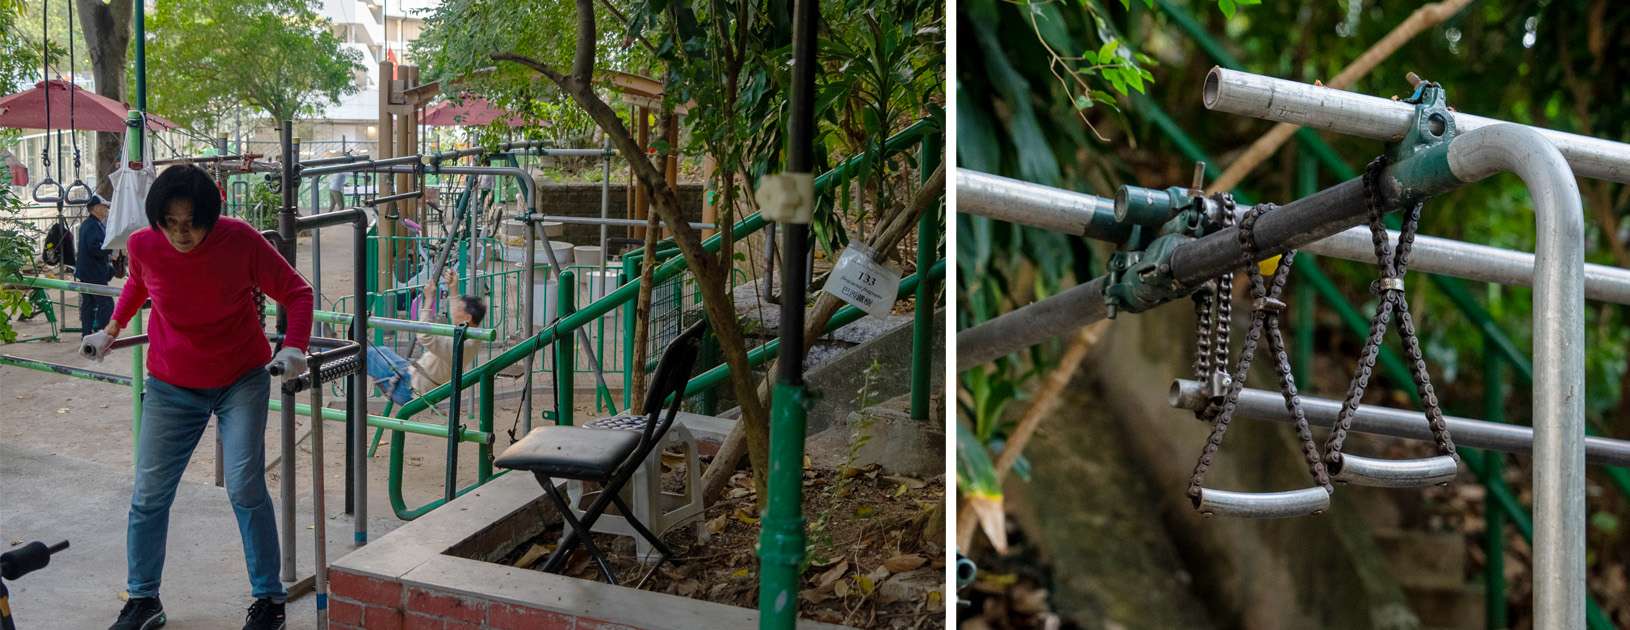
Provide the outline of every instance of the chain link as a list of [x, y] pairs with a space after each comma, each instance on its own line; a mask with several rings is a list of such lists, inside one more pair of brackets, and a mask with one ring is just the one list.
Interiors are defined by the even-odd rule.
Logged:
[[[1209, 422], [1218, 414], [1223, 396], [1216, 393], [1217, 384], [1228, 385], [1230, 380], [1227, 371], [1229, 363], [1233, 278], [1232, 272], [1226, 272], [1206, 281], [1194, 295], [1196, 318], [1195, 378], [1206, 385], [1211, 394], [1206, 405], [1196, 411], [1196, 417]], [[1234, 225], [1235, 203], [1231, 195], [1219, 194], [1212, 197], [1219, 209], [1219, 224], [1224, 228]], [[1196, 236], [1201, 236], [1201, 228], [1196, 228]]]
[[1385, 202], [1380, 196], [1379, 179], [1389, 160], [1383, 155], [1369, 163], [1363, 176], [1370, 231], [1381, 275], [1371, 286], [1371, 291], [1381, 298], [1371, 322], [1370, 333], [1361, 351], [1357, 368], [1351, 380], [1336, 421], [1327, 440], [1324, 459], [1329, 470], [1339, 471], [1345, 438], [1371, 379], [1387, 327], [1395, 314], [1400, 322], [1398, 327], [1409, 361], [1408, 367], [1424, 406], [1424, 413], [1440, 454], [1459, 459], [1433, 387], [1410, 312], [1403, 283], [1423, 204], [1417, 203], [1404, 210], [1404, 219], [1397, 245], [1389, 250], [1389, 236], [1383, 221]]
[[[1274, 361], [1286, 407], [1294, 418], [1302, 452], [1310, 474], [1319, 486], [1330, 490], [1330, 481], [1301, 404], [1292, 373], [1290, 358], [1280, 326], [1279, 317], [1286, 305], [1281, 298], [1294, 264], [1295, 250], [1284, 252], [1270, 284], [1264, 277], [1256, 260], [1258, 252], [1254, 235], [1254, 226], [1260, 217], [1276, 207], [1270, 204], [1262, 204], [1249, 209], [1239, 223], [1238, 236], [1252, 300], [1252, 318], [1226, 395], [1208, 403], [1200, 415], [1214, 425], [1189, 481], [1187, 495], [1198, 505], [1205, 475], [1214, 461], [1237, 405], [1258, 344], [1265, 329], [1270, 355]], [[1232, 217], [1234, 205], [1230, 196], [1220, 194], [1217, 199], [1226, 211], [1225, 216]], [[1232, 287], [1231, 272], [1211, 281], [1218, 287]], [[1211, 326], [1213, 334], [1222, 336], [1225, 350], [1228, 320], [1224, 319], [1221, 328]], [[1232, 297], [1218, 292], [1219, 304], [1229, 302]], [[1204, 353], [1203, 347], [1197, 344], [1196, 364]], [[1225, 353], [1219, 365], [1225, 367], [1228, 361]], [[1203, 332], [1207, 329], [1203, 324], [1198, 327]], [[1197, 316], [1200, 311], [1197, 298]]]

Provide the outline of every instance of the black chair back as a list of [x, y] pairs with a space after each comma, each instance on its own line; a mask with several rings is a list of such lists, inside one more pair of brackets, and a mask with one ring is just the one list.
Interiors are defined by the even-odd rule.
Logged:
[[[644, 412], [647, 416], [641, 446], [642, 451], [664, 435], [675, 419], [684, 397], [684, 391], [700, 353], [700, 344], [708, 325], [706, 318], [686, 329], [667, 346], [662, 355], [648, 385], [644, 405]], [[669, 403], [665, 414], [663, 407], [665, 402]]]

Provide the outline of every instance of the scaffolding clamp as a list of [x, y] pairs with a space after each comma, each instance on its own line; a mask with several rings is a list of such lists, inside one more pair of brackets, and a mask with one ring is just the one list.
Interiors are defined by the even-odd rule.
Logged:
[[1447, 104], [1446, 92], [1440, 84], [1422, 79], [1411, 72], [1408, 77], [1414, 88], [1412, 95], [1403, 101], [1415, 105], [1414, 117], [1410, 127], [1401, 140], [1389, 149], [1390, 161], [1396, 164], [1422, 150], [1450, 141], [1458, 133], [1453, 112]]

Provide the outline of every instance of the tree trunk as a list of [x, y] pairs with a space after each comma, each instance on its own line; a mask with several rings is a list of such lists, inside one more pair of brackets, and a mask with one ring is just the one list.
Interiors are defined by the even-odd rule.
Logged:
[[[96, 93], [121, 102], [125, 102], [126, 60], [132, 34], [133, 0], [74, 0], [92, 64]], [[98, 132], [96, 136], [96, 192], [105, 197], [111, 196], [111, 186], [108, 177], [118, 166], [123, 137], [116, 133]]]
[[[918, 191], [909, 206], [893, 215], [875, 232], [869, 246], [885, 257], [904, 237], [920, 216], [943, 195], [945, 183], [943, 156], [940, 165]], [[744, 446], [750, 451], [752, 444], [743, 442], [748, 437], [739, 424], [726, 436], [702, 479], [704, 501], [713, 499], [723, 489], [739, 462]], [[835, 296], [822, 290], [806, 319], [804, 346], [806, 353], [825, 333], [826, 325], [843, 303]], [[772, 376], [762, 381], [756, 394], [768, 406]], [[773, 363], [768, 373], [774, 375]], [[919, 269], [918, 274], [927, 271]]]
[[576, 0], [578, 19], [572, 74], [564, 75], [541, 62], [514, 53], [502, 53], [491, 56], [496, 61], [512, 61], [527, 66], [549, 79], [583, 108], [612, 141], [650, 197], [653, 209], [667, 225], [702, 291], [703, 303], [722, 353], [734, 376], [731, 381], [742, 408], [740, 423], [745, 429], [756, 486], [761, 502], [766, 495], [765, 479], [768, 463], [768, 424], [765, 410], [758, 397], [734, 305], [718, 274], [728, 273], [731, 252], [722, 252], [718, 259], [704, 251], [698, 232], [685, 221], [677, 196], [667, 185], [664, 174], [648, 160], [615, 111], [593, 91], [594, 51], [596, 41], [593, 0]]

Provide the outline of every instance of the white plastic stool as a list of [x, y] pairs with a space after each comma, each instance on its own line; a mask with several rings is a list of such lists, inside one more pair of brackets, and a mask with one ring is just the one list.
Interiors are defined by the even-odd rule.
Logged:
[[[659, 448], [653, 450], [634, 475], [631, 484], [625, 486], [625, 498], [639, 520], [644, 523], [659, 537], [673, 528], [697, 519], [704, 511], [701, 483], [701, 469], [697, 444], [693, 435], [680, 419], [675, 421]], [[654, 555], [655, 549], [631, 527], [627, 520], [615, 514], [605, 513], [593, 526], [592, 531], [631, 537], [635, 540], [637, 555], [643, 563]], [[661, 460], [663, 453], [672, 449], [683, 450], [685, 461], [684, 490], [678, 493], [664, 492], [661, 487]], [[598, 420], [582, 426], [595, 429], [643, 431], [646, 418], [642, 416], [621, 415]], [[575, 515], [582, 516], [580, 505], [586, 493], [582, 481], [569, 480], [567, 484], [569, 503]]]

